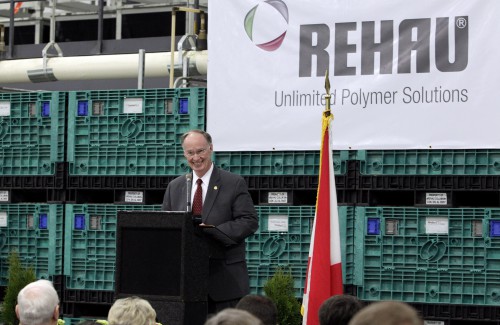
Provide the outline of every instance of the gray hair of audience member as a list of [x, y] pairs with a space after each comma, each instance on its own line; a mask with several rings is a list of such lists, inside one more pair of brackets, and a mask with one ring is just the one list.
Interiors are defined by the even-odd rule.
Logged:
[[116, 300], [109, 310], [108, 317], [108, 325], [151, 325], [156, 324], [156, 312], [148, 301], [135, 296], [125, 298]]
[[360, 300], [355, 297], [351, 295], [336, 295], [329, 298], [322, 303], [319, 309], [318, 315], [319, 317], [319, 325], [347, 325], [352, 318], [357, 312], [363, 308], [363, 304]]
[[414, 308], [404, 302], [394, 301], [382, 301], [380, 302], [376, 302], [369, 305], [358, 312], [350, 321], [349, 325], [421, 325], [424, 323]]
[[52, 283], [47, 280], [38, 280], [27, 285], [19, 292], [17, 297], [16, 314], [22, 325], [41, 325], [50, 324], [57, 320], [59, 316], [59, 297]]
[[277, 308], [274, 302], [268, 297], [259, 295], [249, 294], [240, 299], [235, 308], [248, 311], [253, 315], [260, 319], [264, 325], [277, 325]]
[[248, 312], [244, 310], [233, 308], [228, 308], [219, 312], [213, 316], [208, 319], [205, 323], [205, 325], [263, 325], [263, 323], [255, 316]]

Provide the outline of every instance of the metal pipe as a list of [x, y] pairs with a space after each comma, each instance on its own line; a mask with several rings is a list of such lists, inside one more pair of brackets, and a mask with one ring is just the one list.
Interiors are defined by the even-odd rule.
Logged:
[[42, 3], [36, 3], [34, 4], [35, 10], [35, 37], [34, 44], [41, 44], [43, 41], [43, 18], [44, 4]]
[[180, 88], [179, 82], [182, 82], [182, 86], [184, 87], [189, 85], [189, 81], [191, 81], [203, 83], [207, 84], [207, 80], [205, 79], [196, 78], [190, 77], [177, 77], [174, 83], [174, 87], [176, 88]]
[[143, 89], [144, 85], [145, 64], [145, 50], [140, 48], [139, 53], [138, 73], [138, 89]]
[[14, 40], [14, 5], [14, 0], [10, 0], [10, 14], [9, 37], [9, 45], [8, 58], [12, 59], [13, 58]]
[[[60, 81], [71, 80], [127, 79], [132, 79], [137, 78], [137, 71], [138, 53], [133, 54], [107, 55], [80, 56], [70, 57], [51, 57], [46, 60], [46, 69], [50, 69], [56, 79]], [[8, 84], [30, 82], [27, 71], [39, 69], [43, 66], [43, 58], [36, 59], [6, 60], [0, 60], [0, 84]], [[165, 64], [170, 56], [169, 52], [145, 53], [145, 77], [168, 77], [171, 70], [169, 64]], [[208, 51], [188, 51], [183, 54], [190, 58], [190, 75], [207, 75]], [[174, 67], [180, 76], [182, 63], [175, 54]]]
[[117, 6], [116, 12], [115, 37], [116, 40], [121, 40], [122, 38], [122, 34], [123, 16], [122, 9], [123, 5], [122, 0], [117, 0], [116, 6]]
[[171, 23], [172, 23], [171, 28], [171, 40], [170, 51], [171, 55], [170, 60], [169, 84], [169, 88], [173, 88], [174, 84], [174, 71], [175, 49], [175, 35], [176, 27], [175, 29], [176, 23], [176, 13], [178, 8], [173, 6], [172, 10]]
[[104, 13], [103, 15], [104, 9], [104, 0], [98, 0], [99, 4], [98, 9], [98, 36], [97, 43], [98, 41], [97, 48], [97, 54], [101, 54], [102, 53], [103, 41], [103, 19]]
[[177, 11], [181, 11], [193, 13], [205, 13], [201, 10], [193, 8], [181, 7], [172, 7], [172, 14], [171, 21], [172, 19], [171, 34], [171, 45], [170, 49], [171, 53], [171, 62], [170, 67], [171, 67], [169, 84], [169, 88], [174, 88], [174, 72], [173, 67], [174, 57], [175, 45], [176, 17], [176, 13]]
[[200, 27], [198, 35], [197, 44], [197, 50], [206, 50], [207, 48], [207, 31], [205, 25], [206, 25], [205, 20], [205, 16], [204, 12], [200, 12]]
[[[199, 25], [199, 13], [194, 13], [194, 34], [196, 34], [198, 33]], [[193, 8], [199, 10], [199, 0], [194, 0]]]
[[54, 44], [55, 42], [55, 29], [56, 31], [55, 25], [56, 17], [55, 19], [56, 9], [55, 10], [56, 5], [55, 4], [56, 0], [52, 0], [52, 12], [50, 20], [50, 43]]
[[5, 29], [3, 24], [0, 24], [0, 52], [6, 51], [5, 50]]
[[[185, 24], [185, 33], [186, 35], [190, 35], [195, 34], [194, 28], [195, 28], [194, 18], [194, 14], [188, 14], [186, 15]], [[186, 2], [186, 7], [190, 7], [190, 1], [188, 0]]]

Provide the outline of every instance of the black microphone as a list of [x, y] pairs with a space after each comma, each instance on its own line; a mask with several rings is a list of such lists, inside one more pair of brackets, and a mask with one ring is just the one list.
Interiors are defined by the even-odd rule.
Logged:
[[191, 212], [191, 199], [192, 181], [192, 175], [193, 174], [189, 173], [185, 175], [186, 179], [186, 199], [187, 205], [186, 210], [187, 212]]

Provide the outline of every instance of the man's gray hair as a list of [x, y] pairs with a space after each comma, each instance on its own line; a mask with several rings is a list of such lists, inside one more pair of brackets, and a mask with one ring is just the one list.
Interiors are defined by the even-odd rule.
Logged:
[[39, 280], [26, 285], [19, 293], [17, 299], [19, 320], [22, 325], [41, 325], [50, 324], [56, 308], [59, 303], [59, 297], [52, 283], [47, 280]]
[[185, 139], [191, 134], [201, 134], [206, 140], [209, 145], [213, 144], [212, 143], [212, 138], [210, 134], [202, 130], [197, 129], [193, 129], [184, 133], [181, 137], [181, 145], [183, 145]]
[[232, 308], [226, 308], [207, 320], [204, 325], [263, 325], [263, 323], [255, 316], [248, 312], [244, 310]]

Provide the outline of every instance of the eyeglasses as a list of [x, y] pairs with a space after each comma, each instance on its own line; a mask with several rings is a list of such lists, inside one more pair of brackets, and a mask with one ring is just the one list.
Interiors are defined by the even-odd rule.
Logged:
[[196, 155], [201, 156], [205, 154], [206, 152], [210, 147], [209, 145], [208, 147], [201, 149], [196, 150], [192, 150], [184, 151], [185, 155], [189, 157], [194, 157]]

